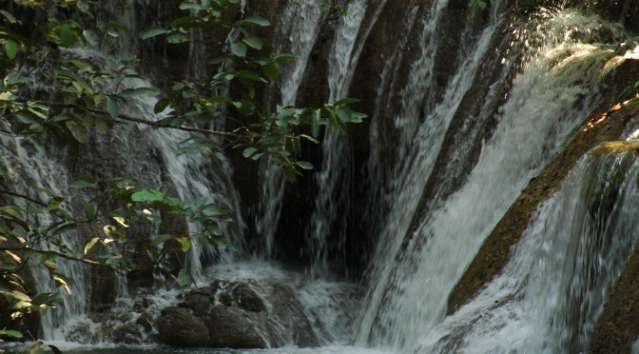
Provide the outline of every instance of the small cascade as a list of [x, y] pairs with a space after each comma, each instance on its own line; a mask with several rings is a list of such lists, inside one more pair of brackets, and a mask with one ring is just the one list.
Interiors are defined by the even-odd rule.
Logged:
[[[12, 187], [11, 192], [17, 193], [32, 199], [46, 203], [54, 197], [61, 197], [70, 195], [71, 190], [67, 171], [61, 160], [62, 156], [54, 154], [46, 154], [38, 149], [30, 142], [24, 139], [3, 134], [0, 137], [2, 166], [7, 169], [7, 175]], [[86, 312], [88, 305], [87, 301], [89, 284], [88, 269], [87, 265], [62, 260], [57, 263], [58, 267], [56, 271], [73, 280], [70, 285], [70, 294], [63, 294], [61, 298], [63, 302], [57, 310], [47, 312], [42, 318], [43, 337], [50, 339], [57, 338], [61, 335], [58, 327], [71, 319], [77, 314]], [[33, 273], [38, 292], [56, 292], [56, 285], [47, 271], [39, 269], [43, 271]], [[82, 249], [84, 242], [79, 232], [69, 231], [64, 234], [63, 247], [72, 250]], [[48, 215], [32, 215], [32, 222], [38, 227], [46, 227], [52, 220]], [[12, 202], [16, 205], [26, 206], [24, 198], [17, 198]], [[48, 245], [34, 244], [34, 248], [44, 248]], [[66, 201], [62, 207], [72, 207]]]
[[[179, 151], [180, 144], [191, 136], [186, 132], [173, 129], [156, 129], [141, 125], [137, 127], [143, 132], [149, 132], [155, 145], [161, 151], [163, 164], [180, 199], [187, 205], [215, 203], [230, 211], [234, 224], [226, 225], [220, 230], [222, 235], [226, 236], [228, 244], [214, 245], [204, 240], [193, 240], [189, 259], [189, 271], [196, 282], [204, 282], [203, 268], [215, 261], [231, 261], [234, 253], [242, 250], [242, 240], [240, 236], [243, 226], [243, 222], [239, 206], [239, 197], [233, 187], [231, 180], [232, 171], [228, 161], [221, 153], [217, 153], [213, 156], [206, 156], [192, 153], [184, 154]], [[146, 97], [132, 102], [130, 110], [134, 113], [155, 121], [163, 118], [153, 112], [158, 99]], [[198, 223], [188, 222], [188, 230], [191, 235], [197, 235], [203, 231]], [[139, 81], [132, 83], [131, 87], [148, 87], [151, 83]]]
[[[112, 140], [98, 135], [94, 137], [96, 150], [87, 154], [95, 153], [100, 156], [119, 156], [125, 171], [104, 171], [107, 175], [114, 172], [117, 176], [124, 172], [144, 183], [157, 187], [164, 183], [159, 172], [164, 171], [168, 174], [171, 188], [177, 191], [177, 195], [186, 205], [216, 203], [228, 211], [234, 222], [222, 226], [219, 231], [229, 242], [215, 245], [206, 240], [192, 239], [188, 268], [195, 283], [206, 282], [203, 269], [215, 261], [226, 262], [243, 249], [242, 238], [243, 221], [239, 206], [239, 197], [231, 181], [232, 170], [226, 157], [219, 153], [212, 156], [197, 154], [181, 154], [179, 149], [182, 142], [189, 138], [189, 133], [173, 129], [155, 129], [143, 124], [135, 126], [114, 127]], [[2, 161], [13, 178], [12, 191], [46, 203], [51, 197], [73, 197], [62, 205], [76, 215], [83, 215], [85, 199], [69, 186], [77, 169], [69, 160], [66, 149], [52, 150], [48, 149], [40, 150], [24, 139], [2, 135]], [[61, 259], [57, 271], [74, 282], [70, 286], [71, 296], [61, 295], [62, 302], [59, 309], [46, 313], [42, 318], [43, 338], [47, 340], [89, 342], [106, 340], [99, 331], [105, 330], [87, 317], [91, 299], [91, 268], [85, 264]], [[164, 116], [153, 113], [157, 99], [150, 97], [137, 97], [122, 108], [123, 113], [153, 121], [160, 120]], [[64, 247], [71, 252], [80, 254], [89, 236], [80, 230], [64, 233]], [[45, 267], [35, 267], [34, 277], [38, 292], [56, 292], [55, 287]], [[67, 54], [90, 59], [112, 66], [114, 59], [93, 51], [71, 51]], [[125, 276], [117, 276], [116, 295], [123, 309], [130, 300]], [[138, 79], [129, 79], [122, 84], [125, 88], [148, 87], [153, 86], [150, 82]], [[159, 151], [159, 160], [140, 161], [139, 146], [147, 151]], [[195, 236], [202, 231], [199, 224], [188, 222], [188, 233]], [[93, 164], [98, 156], [87, 156]], [[94, 329], [77, 331], [88, 325]], [[45, 216], [40, 216], [40, 222], [46, 224]], [[83, 176], [92, 171], [82, 170]], [[25, 202], [18, 199], [16, 203]]]
[[[280, 93], [282, 106], [291, 106], [295, 105], [299, 90], [309, 59], [312, 50], [319, 34], [323, 14], [322, 13], [321, 4], [314, 0], [303, 0], [301, 1], [290, 1], [281, 19], [282, 26], [278, 35], [279, 39], [275, 41], [278, 52], [289, 52], [297, 58], [294, 62], [285, 67], [281, 75]], [[260, 187], [261, 196], [256, 224], [258, 233], [263, 240], [265, 249], [263, 253], [269, 258], [273, 255], [273, 247], [275, 235], [279, 223], [286, 184], [286, 178], [280, 169], [272, 161], [268, 160], [261, 165], [262, 181]]]
[[[345, 236], [342, 222], [336, 231], [333, 227], [338, 217], [337, 213], [340, 206], [348, 210], [349, 196], [348, 187], [351, 183], [349, 167], [353, 164], [349, 157], [350, 153], [344, 136], [338, 132], [327, 132], [322, 144], [322, 167], [315, 177], [319, 190], [316, 198], [310, 225], [310, 245], [313, 256], [313, 272], [320, 274], [328, 274], [327, 253], [327, 237], [335, 232], [340, 240]], [[357, 41], [367, 8], [367, 1], [361, 0], [354, 0], [349, 5], [336, 32], [336, 37], [329, 63], [329, 75], [328, 80], [330, 91], [329, 102], [336, 102], [346, 97], [358, 58], [353, 56]]]
[[[420, 58], [411, 68], [408, 82], [401, 93], [402, 109], [394, 121], [401, 134], [398, 160], [400, 165], [395, 173], [387, 198], [390, 205], [390, 210], [379, 239], [379, 244], [372, 272], [372, 286], [369, 293], [368, 304], [359, 331], [357, 342], [361, 344], [369, 341], [375, 322], [379, 320], [377, 312], [385, 305], [385, 290], [394, 270], [394, 259], [400, 250], [403, 240], [403, 236], [408, 230], [413, 213], [416, 209], [444, 138], [445, 132], [453, 117], [457, 108], [473, 81], [483, 57], [487, 52], [498, 25], [501, 20], [499, 16], [500, 2], [498, 1], [491, 14], [491, 23], [484, 29], [475, 43], [470, 44], [469, 54], [464, 60], [455, 76], [451, 81], [444, 98], [426, 117], [421, 117], [421, 109], [428, 99], [425, 93], [432, 78], [434, 55], [438, 42], [435, 33], [443, 18], [447, 0], [441, 0], [433, 3], [430, 14], [423, 21], [421, 40]], [[376, 336], [376, 341], [382, 341], [381, 336]]]
[[570, 353], [585, 352], [590, 334], [607, 298], [608, 291], [620, 273], [639, 239], [639, 220], [635, 217], [639, 206], [639, 192], [636, 180], [639, 168], [636, 152], [601, 154], [594, 153], [582, 159], [562, 185], [562, 189], [540, 207], [508, 264], [501, 275], [487, 286], [473, 301], [448, 318], [421, 341], [419, 353], [446, 353], [453, 352], [476, 353]]
[[[409, 350], [416, 345], [421, 337], [444, 318], [447, 296], [488, 234], [524, 186], [562, 146], [566, 140], [599, 103], [598, 88], [605, 63], [614, 55], [613, 50], [583, 44], [569, 35], [576, 31], [585, 36], [597, 36], [588, 26], [601, 26], [600, 19], [584, 16], [572, 10], [554, 14], [548, 21], [550, 30], [546, 40], [516, 78], [507, 101], [499, 111], [499, 123], [491, 139], [485, 143], [478, 161], [463, 186], [440, 206], [420, 220], [415, 232], [411, 234], [405, 252], [400, 250], [410, 220], [401, 213], [393, 214], [392, 208], [385, 236], [379, 243], [383, 250], [369, 297], [369, 302], [360, 331], [359, 340], [388, 345], [400, 350]], [[433, 137], [418, 135], [420, 145], [414, 160], [417, 164], [404, 166], [408, 179], [402, 180], [404, 188], [398, 190], [394, 202], [399, 211], [414, 210], [421, 193], [414, 187], [422, 186], [432, 164]], [[480, 58], [494, 29], [489, 26], [478, 44], [474, 59], [461, 66], [442, 104], [435, 109], [436, 114], [454, 109], [459, 93], [457, 86], [467, 87], [463, 80], [471, 80]], [[438, 120], [428, 117], [418, 134], [433, 134], [435, 139], [443, 134], [436, 128], [445, 129]], [[610, 33], [618, 33], [618, 27], [609, 26]], [[499, 16], [494, 12], [495, 21], [499, 21]]]

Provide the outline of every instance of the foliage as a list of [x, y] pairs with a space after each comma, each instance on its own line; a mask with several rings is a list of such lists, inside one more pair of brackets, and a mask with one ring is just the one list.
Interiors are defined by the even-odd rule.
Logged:
[[479, 14], [483, 13], [487, 10], [489, 6], [489, 1], [492, 5], [492, 0], [470, 0], [470, 4], [469, 4], [471, 11], [475, 14]]
[[[249, 15], [230, 22], [225, 13], [238, 4], [239, 0], [182, 0], [177, 17], [164, 26], [146, 29], [139, 34], [139, 40], [180, 45], [193, 41], [193, 33], [206, 33], [222, 28], [229, 34], [229, 39], [220, 52], [208, 59], [210, 76], [180, 79], [168, 85], [168, 90], [158, 90], [136, 73], [138, 59], [133, 57], [116, 60], [103, 52], [119, 45], [126, 34], [124, 28], [111, 13], [109, 20], [97, 20], [96, 15], [104, 11], [98, 2], [87, 0], [12, 0], [0, 10], [0, 42], [3, 54], [0, 60], [0, 105], [2, 134], [21, 136], [42, 151], [64, 144], [73, 145], [89, 144], [94, 134], [113, 135], [117, 126], [141, 124], [160, 129], [175, 129], [189, 132], [189, 137], [179, 145], [181, 153], [209, 154], [227, 148], [240, 150], [245, 158], [255, 160], [270, 158], [292, 179], [314, 166], [299, 159], [301, 143], [316, 143], [324, 127], [343, 131], [348, 124], [361, 122], [366, 117], [350, 108], [357, 101], [348, 99], [318, 107], [304, 108], [280, 106], [269, 112], [259, 102], [259, 93], [278, 81], [278, 66], [296, 59], [286, 53], [268, 53], [266, 39], [254, 34], [271, 23], [266, 19]], [[58, 270], [60, 262], [76, 262], [89, 266], [104, 267], [125, 273], [137, 268], [136, 258], [142, 253], [155, 272], [165, 272], [167, 254], [177, 249], [187, 254], [194, 239], [224, 243], [221, 230], [232, 221], [228, 210], [214, 202], [203, 200], [190, 205], [151, 186], [140, 186], [134, 179], [123, 177], [99, 180], [89, 178], [76, 181], [73, 186], [84, 203], [82, 218], [70, 210], [72, 196], [60, 196], [51, 191], [23, 195], [10, 190], [0, 190], [5, 203], [0, 205], [0, 294], [11, 303], [13, 319], [54, 308], [59, 299], [57, 291], [33, 295], [24, 283], [25, 269], [39, 267], [46, 270], [54, 283], [68, 294], [72, 294], [73, 282]], [[132, 225], [150, 225], [157, 230], [163, 214], [179, 216], [201, 225], [202, 232], [195, 235], [134, 235]], [[143, 99], [156, 101], [153, 116], [135, 116], [125, 113], [131, 101]], [[23, 335], [11, 329], [3, 329], [0, 337], [18, 339]], [[230, 131], [215, 129], [231, 118], [237, 127]], [[69, 238], [87, 239], [80, 248], [75, 247]], [[175, 280], [180, 285], [185, 285], [183, 269]], [[41, 24], [33, 27], [33, 18], [44, 18]]]

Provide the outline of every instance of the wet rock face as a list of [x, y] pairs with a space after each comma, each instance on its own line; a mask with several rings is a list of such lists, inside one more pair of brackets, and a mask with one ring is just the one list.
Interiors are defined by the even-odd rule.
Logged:
[[177, 307], [170, 307], [164, 310], [155, 324], [159, 333], [158, 338], [162, 343], [175, 346], [196, 346], [226, 348], [268, 348], [295, 345], [301, 347], [319, 346], [319, 339], [294, 291], [287, 285], [263, 281], [246, 281], [240, 282], [216, 281], [210, 286], [188, 291]]

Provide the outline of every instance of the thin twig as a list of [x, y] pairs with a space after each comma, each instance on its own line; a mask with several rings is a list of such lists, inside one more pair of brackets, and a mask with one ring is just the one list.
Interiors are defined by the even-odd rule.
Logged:
[[56, 251], [48, 250], [43, 250], [31, 248], [24, 246], [20, 247], [0, 247], [0, 251], [25, 252], [31, 252], [41, 254], [50, 255], [54, 255], [68, 260], [82, 263], [94, 266], [99, 266], [103, 267], [112, 268], [110, 266], [88, 259], [81, 258]]
[[[158, 128], [166, 128], [198, 133], [209, 135], [214, 135], [228, 137], [241, 137], [243, 136], [234, 132], [222, 131], [192, 127], [178, 126], [156, 122], [119, 113], [118, 116], [119, 119], [131, 122], [138, 123]], [[88, 112], [105, 116], [110, 116], [110, 113], [76, 105], [62, 104], [50, 104], [50, 106], [58, 108], [72, 108], [84, 110]]]
[[38, 205], [46, 207], [48, 206], [47, 204], [39, 200], [29, 197], [29, 196], [10, 191], [4, 190], [0, 190], [0, 194], [4, 194], [15, 197], [19, 198], [24, 199]]

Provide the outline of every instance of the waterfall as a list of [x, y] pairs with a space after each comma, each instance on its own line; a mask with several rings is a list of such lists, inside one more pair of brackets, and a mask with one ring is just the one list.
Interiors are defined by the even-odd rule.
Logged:
[[[243, 282], [254, 291], [261, 283], [285, 287], [294, 295], [299, 322], [307, 321], [321, 348], [250, 349], [245, 353], [424, 353], [585, 353], [609, 294], [639, 242], [639, 201], [637, 131], [628, 135], [619, 152], [594, 149], [580, 159], [550, 198], [540, 203], [502, 271], [454, 313], [447, 314], [448, 298], [490, 234], [522, 192], [566, 146], [593, 113], [598, 113], [621, 88], [604, 81], [624, 46], [613, 46], [628, 37], [623, 28], [582, 10], [539, 7], [524, 16], [517, 1], [491, 0], [483, 12], [474, 12], [466, 0], [406, 1], [406, 8], [386, 0], [283, 0], [271, 2], [279, 11], [271, 29], [255, 25], [256, 34], [270, 33], [274, 53], [292, 53], [297, 59], [281, 67], [280, 78], [255, 94], [266, 112], [281, 106], [307, 106], [307, 96], [335, 104], [371, 81], [380, 87], [366, 87], [375, 97], [362, 97], [369, 120], [350, 135], [326, 130], [320, 141], [321, 161], [300, 187], [288, 183], [284, 172], [270, 159], [260, 160], [249, 210], [244, 210], [234, 181], [233, 159], [223, 152], [182, 154], [180, 146], [194, 135], [180, 129], [158, 129], [148, 124], [115, 124], [106, 135], [90, 133], [90, 144], [77, 148], [49, 145], [44, 148], [25, 139], [0, 132], [0, 162], [7, 168], [7, 190], [45, 202], [53, 196], [70, 196], [63, 205], [74, 215], [83, 215], [88, 195], [73, 189], [71, 181], [79, 176], [110, 177], [129, 175], [142, 187], [156, 188], [189, 204], [217, 203], [229, 211], [233, 222], [221, 227], [226, 243], [214, 244], [194, 238], [185, 265], [194, 280], [192, 289], [167, 289], [158, 277], [150, 288], [138, 291], [134, 277], [115, 275], [113, 297], [98, 309], [92, 301], [105, 284], [96, 285], [96, 271], [87, 265], [59, 259], [58, 271], [73, 280], [70, 296], [62, 296], [57, 309], [41, 315], [44, 340], [102, 344], [111, 340], [116, 325], [148, 326], [138, 332], [144, 341], [156, 341], [154, 324], [165, 307], [182, 306], [209, 326], [213, 306], [227, 306], [251, 321], [267, 323], [284, 342], [292, 325], [269, 317], [270, 312], [291, 310], [257, 291], [252, 299], [265, 306], [250, 311], [241, 307], [243, 298], [231, 287]], [[132, 53], [149, 53], [154, 59], [129, 72], [131, 77], [103, 89], [110, 92], [152, 86], [153, 64], [174, 65], [161, 40], [147, 46], [136, 36], [143, 25], [163, 26], [153, 12], [171, 8], [167, 1], [125, 0], [106, 4], [99, 9], [116, 16], [126, 29], [115, 47], [63, 50], [63, 55], [78, 56], [108, 67]], [[214, 34], [194, 32], [178, 57], [189, 62], [183, 68], [185, 78], [207, 78], [207, 42], [224, 42]], [[157, 98], [133, 97], [120, 107], [123, 114], [156, 122], [167, 118], [167, 113], [154, 113]], [[64, 234], [64, 247], [80, 255], [91, 234], [82, 228]], [[291, 221], [305, 234], [292, 235], [301, 259], [286, 259], [277, 251], [296, 252], [277, 228]], [[341, 270], [340, 257], [370, 259], [360, 280], [335, 281], [351, 274], [350, 263]], [[37, 292], [59, 291], [44, 266], [31, 268]], [[211, 307], [196, 315], [184, 295], [190, 290], [201, 291]], [[251, 16], [265, 8], [263, 1], [240, 0], [240, 14]], [[198, 223], [180, 219], [175, 228], [194, 236], [204, 231]], [[304, 220], [290, 220], [288, 199], [304, 209]], [[373, 254], [348, 253], [360, 241], [375, 246]], [[160, 222], [139, 226], [142, 231], [160, 233]], [[7, 197], [6, 204], [26, 205], [26, 198]], [[43, 225], [51, 220], [41, 215], [33, 217], [34, 225]], [[32, 78], [39, 95], [51, 90]], [[246, 218], [256, 225], [245, 241]], [[145, 310], [152, 313], [145, 324], [136, 323]], [[402, 35], [388, 36], [389, 29], [403, 28]], [[242, 30], [234, 30], [225, 40], [238, 39]], [[217, 285], [233, 290], [233, 294], [218, 292]], [[310, 269], [295, 268], [308, 260]], [[309, 190], [312, 197], [298, 201]], [[639, 339], [633, 347], [639, 354]]]
[[[2, 163], [7, 172], [7, 177], [12, 185], [12, 191], [46, 203], [53, 197], [62, 197], [70, 194], [68, 173], [56, 154], [46, 156], [28, 141], [24, 139], [3, 134], [0, 138]], [[51, 339], [60, 336], [57, 327], [69, 320], [79, 313], [84, 313], [88, 307], [87, 298], [89, 283], [86, 265], [61, 260], [57, 262], [58, 266], [57, 271], [73, 281], [70, 287], [72, 296], [63, 293], [61, 309], [50, 311], [42, 318], [43, 337]], [[48, 272], [44, 270], [33, 274], [38, 292], [54, 292], [56, 287]], [[80, 249], [84, 245], [80, 233], [76, 231], [65, 232], [64, 246], [71, 250]], [[30, 218], [36, 227], [45, 227], [48, 223], [52, 222], [52, 218], [45, 215], [34, 215]], [[25, 200], [15, 199], [14, 205], [26, 206]], [[34, 244], [34, 247], [46, 247], [46, 245]], [[62, 207], [71, 207], [66, 201]]]
[[[426, 142], [418, 150], [417, 164], [409, 167], [407, 176], [409, 182], [396, 192], [394, 203], [401, 212], [390, 213], [388, 225], [380, 242], [381, 254], [368, 305], [360, 330], [359, 340], [388, 345], [398, 349], [408, 350], [418, 344], [420, 338], [444, 318], [447, 298], [451, 290], [481, 245], [484, 239], [503, 215], [528, 180], [536, 174], [598, 104], [597, 88], [605, 64], [614, 54], [611, 50], [575, 41], [569, 34], [575, 30], [586, 35], [593, 33], [588, 28], [594, 23], [600, 26], [600, 19], [585, 16], [573, 11], [564, 11], [553, 15], [549, 20], [550, 33], [544, 44], [515, 80], [507, 101], [499, 111], [499, 123], [491, 139], [485, 143], [478, 161], [463, 186], [442, 204], [421, 220], [408, 245], [405, 254], [398, 253], [410, 220], [403, 213], [414, 208], [421, 193], [414, 187], [423, 185], [423, 180], [430, 172], [433, 146], [436, 150], [439, 144], [430, 135], [420, 136], [416, 143]], [[478, 62], [476, 58], [462, 65], [442, 104], [435, 109], [436, 113], [447, 112], [458, 103], [458, 84], [472, 78]], [[476, 47], [475, 57], [484, 56], [486, 43], [494, 30], [490, 25]], [[439, 123], [439, 129], [445, 129], [443, 122], [428, 117], [423, 125], [428, 128], [425, 132], [420, 128], [419, 134], [430, 134], [441, 131], [431, 124]], [[494, 14], [494, 21], [499, 21], [499, 16]]]
[[[243, 227], [243, 221], [239, 205], [239, 197], [232, 184], [231, 180], [232, 170], [228, 161], [222, 153], [217, 153], [212, 156], [206, 156], [198, 153], [180, 154], [180, 144], [190, 137], [189, 133], [177, 130], [167, 129], [157, 129], [142, 125], [137, 126], [143, 133], [149, 132], [154, 144], [161, 152], [163, 164], [181, 201], [187, 205], [215, 203], [230, 211], [234, 225], [223, 225], [220, 233], [227, 237], [227, 244], [214, 245], [206, 240], [193, 239], [189, 257], [189, 271], [196, 282], [204, 282], [203, 268], [212, 264], [214, 260], [225, 262], [232, 261], [233, 255], [242, 251], [242, 244], [241, 231]], [[164, 117], [153, 112], [157, 99], [149, 97], [143, 97], [133, 101], [131, 107], [133, 112], [154, 121], [160, 120]], [[188, 230], [191, 235], [197, 235], [204, 231], [199, 224], [189, 221]], [[131, 82], [131, 87], [148, 87], [151, 83], [142, 81]]]
[[[63, 148], [38, 148], [24, 139], [2, 135], [2, 160], [12, 179], [12, 191], [46, 202], [53, 196], [72, 197], [62, 205], [80, 219], [84, 212], [83, 204], [87, 202], [85, 197], [69, 187], [79, 167], [82, 176], [88, 175], [103, 167], [102, 174], [117, 176], [125, 174], [153, 187], [163, 186], [161, 172], [167, 172], [171, 187], [186, 205], [216, 203], [228, 210], [234, 221], [218, 230], [229, 242], [222, 244], [213, 244], [206, 240], [200, 240], [197, 236], [202, 230], [200, 225], [188, 221], [188, 233], [193, 236], [187, 267], [194, 281], [200, 284], [207, 280], [203, 269], [215, 262], [228, 262], [243, 249], [242, 231], [244, 224], [239, 205], [239, 197], [231, 181], [232, 169], [226, 157], [219, 152], [211, 156], [199, 154], [181, 154], [180, 145], [190, 137], [189, 133], [173, 129], [157, 129], [143, 124], [122, 127], [116, 126], [109, 133], [111, 137], [92, 135], [93, 147], [84, 150], [91, 164], [96, 164], [102, 156], [116, 157], [123, 171], [110, 171], [111, 166], [74, 166], [73, 157], [66, 155], [72, 150]], [[62, 302], [57, 310], [44, 313], [42, 319], [43, 339], [62, 341], [70, 340], [92, 342], [100, 337], [100, 327], [87, 318], [91, 299], [91, 268], [83, 264], [62, 259], [58, 263], [57, 271], [73, 281], [69, 286], [71, 295], [61, 294]], [[153, 121], [161, 120], [165, 115], [153, 113], [158, 99], [150, 97], [134, 97], [122, 109], [123, 113]], [[81, 254], [84, 245], [90, 238], [87, 230], [68, 231], [64, 235], [65, 248], [73, 254]], [[117, 57], [94, 51], [73, 49], [64, 54], [88, 59], [109, 67], [115, 67]], [[33, 267], [38, 292], [56, 292], [55, 287], [45, 267]], [[134, 10], [135, 0], [127, 3], [121, 19], [129, 29], [129, 33], [138, 33]], [[113, 90], [115, 86], [121, 85], [120, 89], [153, 86], [149, 81], [138, 79], [129, 79], [102, 89]], [[122, 298], [128, 298], [126, 277], [117, 276], [115, 295]], [[125, 38], [126, 45], [121, 46], [115, 55], [127, 55], [137, 50], [135, 39]], [[40, 216], [37, 222], [46, 223], [47, 217]], [[139, 156], [141, 149], [148, 156]], [[40, 86], [34, 78], [34, 87]], [[24, 203], [17, 199], [15, 203]], [[81, 328], [88, 326], [92, 329]]]
[[561, 190], [540, 207], [508, 264], [501, 275], [487, 286], [474, 300], [444, 322], [423, 339], [420, 352], [431, 353], [463, 352], [468, 353], [570, 353], [584, 352], [595, 322], [605, 303], [608, 290], [619, 274], [639, 238], [639, 221], [635, 215], [639, 206], [639, 191], [636, 181], [639, 165], [635, 151], [620, 154], [604, 155], [592, 154], [582, 159], [563, 183]]
[[383, 296], [393, 269], [393, 261], [402, 244], [402, 237], [407, 231], [414, 211], [417, 206], [443, 140], [445, 132], [462, 98], [469, 88], [479, 68], [480, 61], [487, 51], [500, 19], [498, 1], [491, 15], [491, 23], [484, 29], [479, 38], [471, 47], [470, 55], [466, 57], [445, 93], [445, 98], [424, 118], [420, 117], [420, 111], [426, 97], [426, 91], [432, 78], [434, 55], [438, 42], [434, 35], [441, 20], [448, 1], [443, 0], [434, 2], [428, 17], [423, 20], [423, 29], [421, 41], [420, 58], [411, 68], [408, 82], [402, 92], [402, 109], [395, 121], [401, 133], [399, 155], [400, 166], [393, 180], [389, 197], [391, 206], [379, 240], [379, 245], [374, 264], [372, 287], [369, 294], [367, 308], [362, 320], [357, 341], [363, 343], [369, 340], [380, 306], [385, 306]]
[[[283, 52], [287, 50], [296, 57], [295, 61], [284, 68], [281, 78], [280, 88], [281, 106], [291, 106], [295, 105], [298, 93], [309, 59], [311, 52], [319, 34], [322, 16], [321, 5], [315, 0], [289, 1], [281, 20], [284, 25], [281, 29], [278, 51]], [[263, 240], [265, 249], [263, 253], [268, 257], [272, 256], [275, 235], [280, 217], [287, 180], [280, 168], [269, 159], [261, 165], [261, 174], [263, 181], [260, 185], [261, 197], [259, 203], [256, 224], [258, 233]]]
[[[337, 232], [338, 239], [343, 239], [345, 231], [342, 226], [336, 231], [332, 227], [336, 221], [337, 216], [337, 208], [349, 202], [348, 190], [338, 190], [339, 185], [346, 188], [351, 184], [349, 166], [353, 164], [349, 157], [350, 153], [344, 136], [338, 132], [326, 132], [322, 145], [322, 165], [315, 177], [319, 190], [316, 198], [310, 225], [310, 246], [314, 257], [313, 261], [314, 273], [328, 274], [327, 253], [327, 238], [332, 232]], [[367, 8], [367, 2], [363, 0], [356, 0], [350, 3], [336, 33], [336, 38], [330, 58], [328, 80], [330, 91], [329, 102], [334, 103], [346, 97], [354, 69], [357, 64], [357, 58], [353, 56], [359, 33]]]

